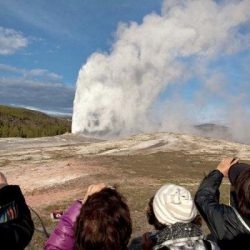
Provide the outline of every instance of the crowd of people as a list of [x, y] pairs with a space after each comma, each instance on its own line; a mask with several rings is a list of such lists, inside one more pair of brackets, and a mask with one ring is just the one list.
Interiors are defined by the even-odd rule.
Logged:
[[[149, 201], [146, 214], [148, 223], [155, 228], [150, 232], [145, 232], [140, 238], [140, 244], [135, 247], [131, 242], [132, 224], [129, 207], [123, 195], [114, 187], [101, 183], [89, 186], [83, 199], [73, 202], [63, 215], [44, 246], [44, 250], [124, 250], [128, 249], [159, 250], [213, 250], [249, 249], [250, 243], [250, 165], [239, 163], [238, 159], [230, 158], [225, 158], [219, 164], [216, 169], [209, 173], [202, 181], [193, 199], [189, 190], [176, 184], [168, 183], [162, 186]], [[19, 187], [14, 185], [9, 185], [4, 175], [0, 173], [0, 229], [1, 249], [24, 249], [29, 243], [35, 230], [30, 211]], [[229, 179], [231, 185], [230, 200], [229, 204], [220, 203], [220, 186], [224, 177]], [[202, 230], [202, 217], [211, 232], [207, 236]]]

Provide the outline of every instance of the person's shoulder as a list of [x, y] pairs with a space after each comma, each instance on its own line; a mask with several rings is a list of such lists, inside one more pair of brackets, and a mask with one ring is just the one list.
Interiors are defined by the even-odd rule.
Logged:
[[0, 206], [10, 202], [14, 200], [23, 200], [24, 198], [20, 188], [18, 185], [6, 185], [0, 189]]
[[0, 195], [9, 194], [17, 194], [22, 193], [20, 187], [17, 185], [7, 185], [3, 187], [0, 189]]

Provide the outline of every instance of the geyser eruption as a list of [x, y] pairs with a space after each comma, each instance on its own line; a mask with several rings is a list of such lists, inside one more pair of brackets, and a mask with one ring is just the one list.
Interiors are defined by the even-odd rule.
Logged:
[[192, 75], [196, 73], [195, 68], [202, 60], [202, 67], [206, 68], [210, 61], [222, 54], [234, 54], [244, 47], [249, 38], [248, 34], [241, 34], [237, 28], [250, 20], [250, 1], [222, 1], [198, 0], [176, 1], [164, 0], [161, 14], [152, 13], [144, 17], [143, 22], [139, 24], [132, 22], [128, 24], [120, 24], [117, 30], [115, 40], [109, 53], [95, 53], [91, 55], [81, 69], [78, 77], [75, 96], [72, 126], [72, 132], [89, 134], [114, 136], [118, 134], [126, 134], [141, 131], [147, 131], [161, 129], [167, 117], [161, 117], [160, 121], [155, 121], [152, 108], [160, 95], [168, 85], [186, 81]]

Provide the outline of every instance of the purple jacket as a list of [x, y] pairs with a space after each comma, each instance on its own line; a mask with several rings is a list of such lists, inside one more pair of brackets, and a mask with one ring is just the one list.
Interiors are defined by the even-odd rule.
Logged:
[[74, 225], [79, 214], [82, 206], [82, 203], [79, 201], [75, 201], [69, 208], [62, 216], [60, 220], [52, 234], [50, 236], [45, 245], [44, 249], [47, 250], [73, 250], [74, 248], [75, 243], [74, 234]]

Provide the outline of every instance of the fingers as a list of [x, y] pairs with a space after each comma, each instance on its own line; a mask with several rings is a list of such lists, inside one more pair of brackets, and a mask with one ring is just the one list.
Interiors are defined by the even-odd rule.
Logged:
[[94, 184], [89, 186], [87, 192], [89, 195], [93, 194], [100, 191], [107, 186], [103, 183], [98, 183], [100, 184]]
[[0, 174], [0, 189], [7, 185], [8, 185], [7, 180], [5, 176], [1, 171]]
[[223, 159], [222, 159], [218, 166], [217, 165], [217, 169], [225, 176], [223, 177], [228, 177], [228, 172], [231, 166], [238, 162], [239, 160], [238, 158], [228, 157]]
[[231, 166], [239, 162], [239, 159], [237, 158], [233, 158], [233, 160], [231, 162], [230, 166]]
[[97, 184], [93, 184], [88, 187], [87, 191], [83, 200], [83, 202], [85, 202], [89, 196], [93, 195], [95, 193], [99, 192], [106, 187], [107, 187], [107, 185], [103, 183], [99, 183]]
[[5, 176], [1, 171], [0, 173], [0, 184], [7, 184], [7, 180]]
[[223, 158], [221, 162], [224, 166], [225, 165], [231, 166], [238, 162], [240, 160], [238, 158], [230, 157], [226, 157], [228, 158]]

